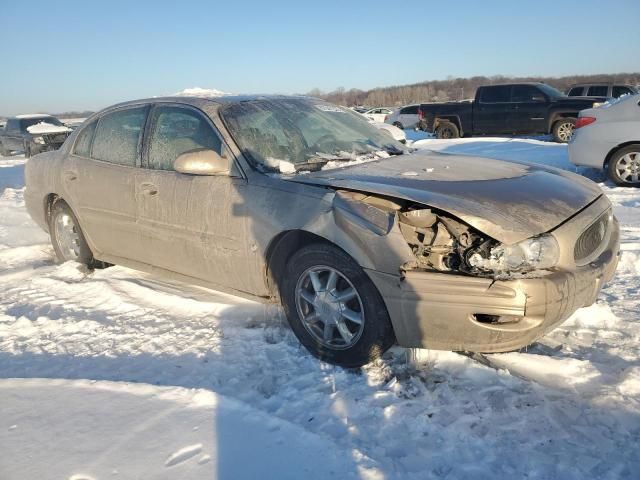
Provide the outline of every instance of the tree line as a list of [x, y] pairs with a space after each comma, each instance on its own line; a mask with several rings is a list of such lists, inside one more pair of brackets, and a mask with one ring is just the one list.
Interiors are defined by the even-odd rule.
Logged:
[[362, 90], [354, 88], [348, 90], [342, 87], [330, 92], [324, 92], [316, 88], [311, 91], [306, 95], [322, 98], [333, 103], [346, 106], [386, 106], [391, 107], [423, 102], [436, 102], [455, 101], [474, 98], [476, 90], [479, 86], [503, 83], [536, 82], [544, 82], [564, 92], [574, 83], [611, 82], [635, 86], [640, 84], [640, 73], [620, 73], [618, 74], [576, 75], [557, 77], [514, 77], [498, 75], [489, 77], [483, 76], [476, 76], [469, 78], [457, 78], [449, 77], [445, 80], [426, 81], [414, 84], [374, 88], [370, 90]]

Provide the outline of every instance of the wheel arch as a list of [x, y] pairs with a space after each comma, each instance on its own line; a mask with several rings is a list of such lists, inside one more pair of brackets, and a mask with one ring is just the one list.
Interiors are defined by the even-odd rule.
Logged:
[[454, 124], [457, 128], [461, 137], [465, 134], [462, 128], [462, 124], [459, 115], [436, 115], [434, 119], [433, 131], [435, 132], [436, 128], [442, 123], [450, 123]]
[[321, 243], [332, 246], [341, 250], [352, 258], [355, 258], [351, 254], [335, 243], [322, 236], [303, 229], [292, 229], [281, 232], [272, 239], [267, 248], [265, 253], [266, 265], [266, 281], [271, 297], [279, 297], [279, 283], [281, 279], [288, 260], [294, 253], [304, 246], [314, 243]]
[[611, 159], [615, 153], [623, 148], [633, 145], [640, 145], [640, 140], [632, 140], [634, 141], [630, 141], [624, 142], [611, 149], [605, 157], [603, 164], [603, 168], [607, 168], [609, 163]]

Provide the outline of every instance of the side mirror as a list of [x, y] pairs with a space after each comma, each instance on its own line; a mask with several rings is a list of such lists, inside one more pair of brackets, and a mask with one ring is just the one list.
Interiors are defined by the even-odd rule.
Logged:
[[229, 173], [229, 160], [221, 156], [215, 151], [207, 149], [200, 149], [198, 150], [193, 150], [180, 154], [174, 162], [174, 170], [181, 173], [196, 175], [221, 175]]

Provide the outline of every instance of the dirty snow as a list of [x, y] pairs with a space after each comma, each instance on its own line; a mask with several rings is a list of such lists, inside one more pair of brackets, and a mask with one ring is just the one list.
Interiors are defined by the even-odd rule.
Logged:
[[[0, 276], [0, 448], [0, 478], [8, 480], [28, 478], [92, 479], [115, 478], [259, 478], [487, 479], [502, 478], [564, 479], [637, 479], [640, 460], [640, 190], [614, 187], [597, 170], [577, 169], [599, 183], [612, 202], [622, 227], [622, 254], [616, 278], [604, 288], [596, 304], [581, 310], [528, 351], [488, 356], [498, 370], [452, 352], [391, 350], [380, 362], [351, 372], [316, 361], [303, 350], [284, 322], [280, 310], [197, 287], [172, 283], [118, 266], [90, 273], [76, 264], [55, 265], [47, 235], [35, 226], [24, 209], [22, 173], [24, 158], [0, 159]], [[483, 138], [449, 141], [419, 140], [419, 148], [538, 162], [576, 171], [567, 159], [566, 146], [530, 139]]]
[[71, 130], [69, 127], [50, 124], [43, 121], [37, 124], [27, 127], [27, 132], [34, 134], [61, 133], [70, 132]]

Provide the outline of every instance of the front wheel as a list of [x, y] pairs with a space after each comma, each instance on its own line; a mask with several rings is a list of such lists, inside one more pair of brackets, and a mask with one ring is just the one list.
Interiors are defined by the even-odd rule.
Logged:
[[282, 301], [290, 326], [301, 343], [316, 357], [327, 362], [348, 368], [359, 367], [377, 359], [396, 341], [386, 307], [376, 287], [359, 265], [343, 251], [330, 245], [314, 244], [303, 248], [294, 254], [289, 261], [283, 279], [281, 291]]
[[399, 122], [397, 121], [393, 123], [393, 127], [394, 126], [402, 130], [404, 129], [402, 124]]
[[631, 145], [617, 151], [611, 158], [608, 165], [608, 174], [612, 181], [618, 185], [623, 186], [640, 186], [640, 145]]
[[570, 140], [573, 135], [576, 119], [574, 118], [568, 117], [557, 121], [554, 125], [552, 133], [555, 141], [559, 143], [566, 143]]
[[53, 247], [59, 262], [74, 261], [93, 267], [95, 262], [93, 255], [86, 241], [77, 219], [66, 202], [62, 200], [57, 200], [51, 208], [51, 213], [49, 221], [49, 230]]

